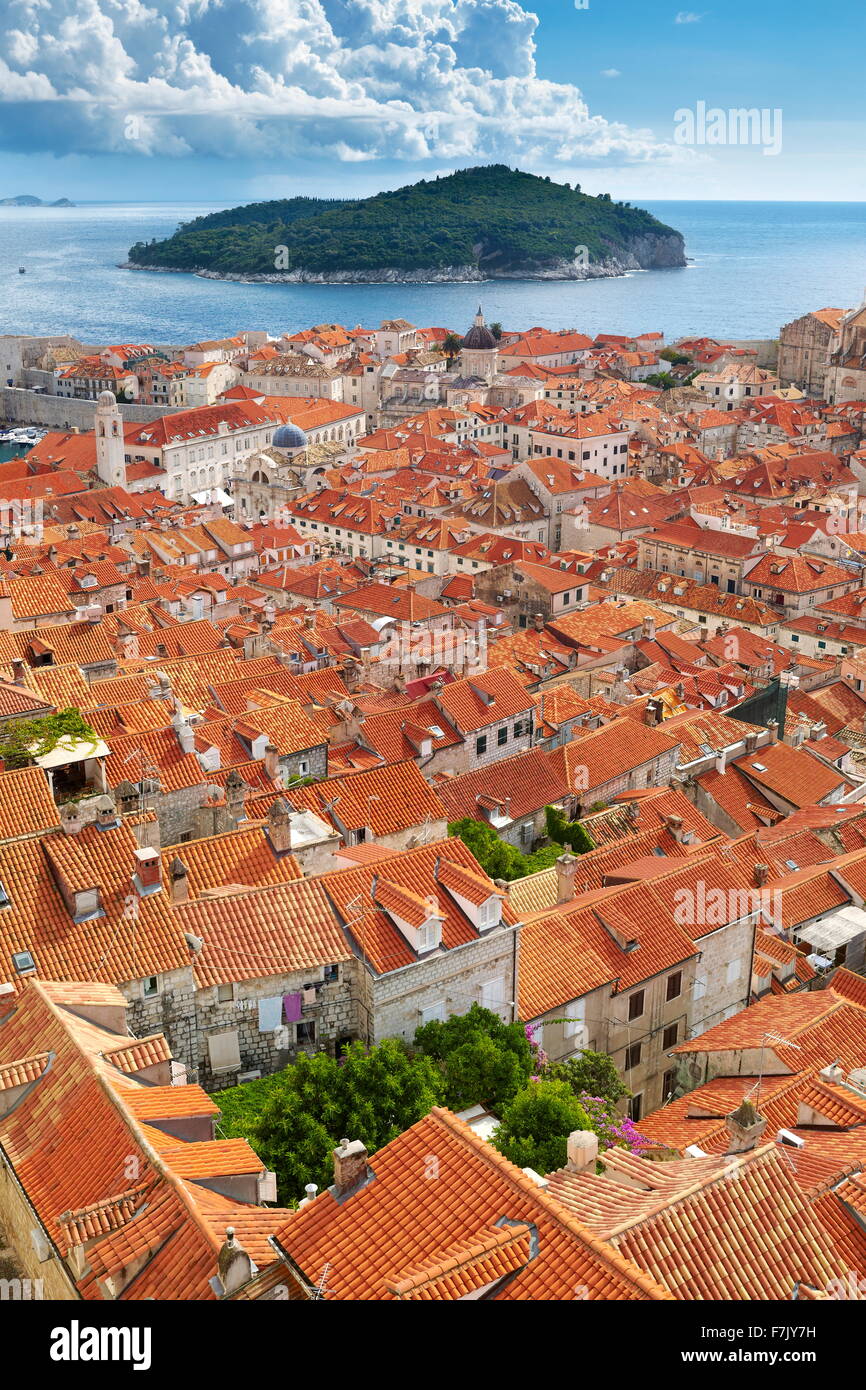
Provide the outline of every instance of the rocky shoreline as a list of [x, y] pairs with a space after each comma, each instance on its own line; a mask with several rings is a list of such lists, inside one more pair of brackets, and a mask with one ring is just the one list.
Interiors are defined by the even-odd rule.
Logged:
[[633, 250], [585, 265], [577, 258], [572, 261], [560, 259], [545, 265], [506, 269], [485, 269], [470, 264], [412, 270], [389, 268], [319, 272], [299, 268], [269, 273], [219, 271], [167, 266], [148, 266], [129, 261], [120, 264], [118, 268], [165, 273], [193, 274], [200, 278], [230, 282], [256, 284], [417, 284], [476, 283], [495, 280], [579, 281], [622, 276], [639, 270], [677, 267], [686, 265], [682, 238], [649, 237], [638, 239]]

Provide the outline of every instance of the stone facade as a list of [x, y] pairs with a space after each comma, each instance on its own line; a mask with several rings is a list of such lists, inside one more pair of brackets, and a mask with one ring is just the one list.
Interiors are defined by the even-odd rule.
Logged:
[[489, 1008], [507, 1022], [516, 1018], [516, 1007], [510, 1002], [516, 999], [519, 941], [518, 928], [501, 923], [477, 939], [450, 950], [441, 950], [400, 969], [376, 976], [368, 967], [360, 971], [361, 1000], [368, 1041], [376, 1043], [387, 1037], [398, 1037], [410, 1043], [418, 1026], [432, 1018], [466, 1013], [475, 1002]]
[[812, 397], [823, 399], [825, 383], [830, 356], [836, 335], [833, 326], [811, 312], [783, 326], [780, 331], [778, 369], [783, 386], [796, 385]]
[[[197, 1080], [210, 1092], [237, 1084], [239, 1074], [255, 1070], [265, 1075], [292, 1063], [300, 1052], [328, 1051], [333, 1056], [339, 1044], [359, 1037], [362, 1033], [355, 981], [357, 965], [352, 959], [327, 968], [314, 968], [258, 980], [247, 980], [229, 987], [214, 986], [196, 991], [195, 1008], [198, 1031]], [[303, 991], [312, 997], [304, 1004], [301, 1023], [282, 1023], [275, 1031], [259, 1031], [258, 1000]], [[239, 1066], [214, 1070], [210, 1058], [209, 1039], [217, 1035], [237, 1033]], [[234, 997], [220, 999], [230, 988]]]

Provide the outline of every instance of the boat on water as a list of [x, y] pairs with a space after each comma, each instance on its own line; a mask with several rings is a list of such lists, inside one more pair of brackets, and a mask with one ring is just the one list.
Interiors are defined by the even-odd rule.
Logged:
[[26, 272], [26, 268], [22, 266], [19, 266], [18, 271], [19, 274], [25, 274]]

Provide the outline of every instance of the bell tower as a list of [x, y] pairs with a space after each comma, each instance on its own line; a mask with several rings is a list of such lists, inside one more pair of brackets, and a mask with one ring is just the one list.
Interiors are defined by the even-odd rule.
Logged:
[[109, 391], [104, 391], [98, 396], [95, 415], [96, 459], [96, 472], [101, 483], [105, 486], [126, 487], [126, 470], [122, 415], [114, 395]]

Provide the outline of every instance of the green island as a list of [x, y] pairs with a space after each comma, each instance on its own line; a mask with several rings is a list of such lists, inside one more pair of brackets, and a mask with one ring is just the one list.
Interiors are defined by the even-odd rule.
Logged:
[[204, 216], [182, 224], [170, 238], [137, 243], [129, 250], [128, 268], [192, 271], [220, 277], [348, 281], [379, 278], [395, 279], [581, 278], [685, 265], [683, 236], [640, 208], [612, 200], [609, 194], [590, 196], [573, 187], [497, 164], [467, 169], [352, 202], [298, 198], [257, 203]]

